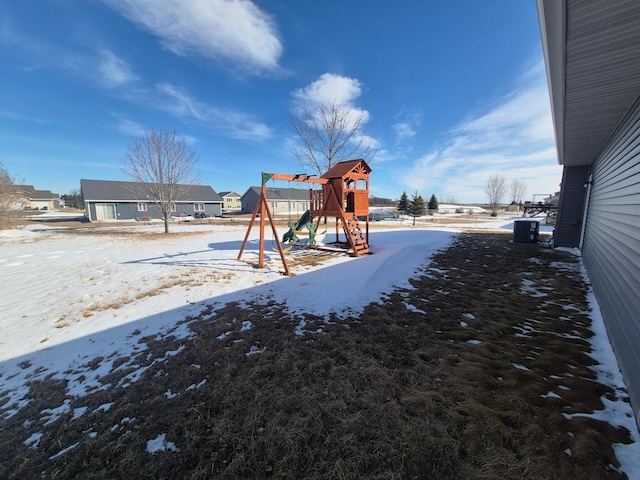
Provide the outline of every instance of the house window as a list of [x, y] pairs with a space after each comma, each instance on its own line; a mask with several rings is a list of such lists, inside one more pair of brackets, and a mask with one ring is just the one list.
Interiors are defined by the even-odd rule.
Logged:
[[146, 212], [148, 209], [148, 205], [145, 203], [138, 203], [137, 206], [137, 210], [140, 212]]
[[194, 206], [194, 211], [197, 212], [204, 212], [205, 210], [205, 205], [202, 203], [195, 203]]
[[170, 206], [171, 208], [171, 212], [176, 212], [176, 206], [174, 202], [172, 202]]

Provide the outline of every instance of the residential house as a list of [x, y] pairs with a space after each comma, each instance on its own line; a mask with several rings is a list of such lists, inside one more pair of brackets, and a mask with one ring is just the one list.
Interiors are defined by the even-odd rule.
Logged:
[[[162, 214], [158, 205], [144, 195], [136, 182], [93, 180], [81, 179], [81, 194], [85, 204], [85, 214], [89, 221], [138, 220], [147, 220], [153, 218], [162, 218]], [[212, 187], [204, 185], [192, 185], [177, 201], [172, 211], [174, 217], [187, 216], [222, 216], [222, 200]]]
[[636, 418], [640, 418], [640, 84], [640, 3], [636, 0], [537, 0], [537, 6], [555, 130], [558, 162], [564, 167], [554, 237], [555, 246], [579, 248], [612, 345], [626, 383]]
[[233, 191], [226, 191], [222, 192], [219, 192], [219, 196], [222, 198], [223, 202], [222, 211], [227, 212], [241, 211], [242, 209], [241, 196], [237, 193]]
[[17, 202], [17, 206], [21, 209], [50, 210], [61, 207], [59, 195], [48, 190], [37, 190], [31, 185], [18, 185], [17, 188], [19, 195]]
[[[280, 214], [300, 214], [309, 210], [310, 200], [309, 188], [306, 184], [304, 188], [295, 187], [287, 188], [267, 188], [267, 198], [271, 212], [275, 215]], [[243, 213], [252, 213], [256, 207], [261, 193], [261, 186], [252, 186], [245, 192], [241, 198], [241, 207]]]

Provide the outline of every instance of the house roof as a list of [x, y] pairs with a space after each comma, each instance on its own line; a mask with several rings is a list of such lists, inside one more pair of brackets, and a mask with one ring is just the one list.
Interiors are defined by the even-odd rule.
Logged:
[[[81, 179], [81, 185], [82, 195], [85, 201], [148, 201], [146, 195], [139, 193], [135, 182], [95, 180]], [[206, 202], [221, 203], [222, 200], [212, 187], [204, 185], [184, 185], [189, 188], [186, 193], [179, 198], [178, 201], [187, 202]]]
[[50, 200], [54, 199], [59, 198], [59, 195], [52, 192], [48, 190], [37, 190], [31, 185], [15, 185], [19, 189], [19, 193], [28, 199], [33, 200]]
[[363, 159], [356, 159], [337, 163], [337, 164], [320, 177], [323, 178], [342, 178], [346, 175], [351, 172], [358, 167], [362, 165], [362, 168], [367, 174], [371, 172], [371, 169]]
[[17, 186], [21, 193], [25, 195], [29, 195], [33, 193], [35, 190], [34, 186], [30, 185], [17, 185]]
[[219, 196], [223, 198], [228, 196], [235, 197], [240, 197], [240, 195], [234, 191], [225, 191], [223, 192], [218, 192]]
[[[275, 201], [287, 201], [291, 200], [302, 201], [309, 201], [309, 189], [291, 188], [267, 188], [267, 199]], [[261, 187], [257, 186], [252, 186], [243, 196], [252, 191], [259, 196], [261, 192]]]
[[59, 198], [59, 195], [47, 190], [34, 190], [29, 196], [31, 199], [36, 200], [50, 200], [55, 198]]
[[559, 163], [568, 166], [590, 165], [596, 159], [612, 133], [628, 112], [640, 93], [640, 3], [636, 0], [595, 0], [583, 1], [561, 0], [537, 0], [537, 6], [552, 109]]

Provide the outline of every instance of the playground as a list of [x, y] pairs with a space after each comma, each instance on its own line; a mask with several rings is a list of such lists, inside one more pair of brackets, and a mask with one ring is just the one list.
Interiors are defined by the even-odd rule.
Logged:
[[[323, 221], [326, 226], [329, 218], [335, 219], [335, 237], [332, 250], [338, 245], [355, 257], [369, 253], [369, 177], [371, 170], [364, 160], [358, 159], [338, 163], [319, 178], [304, 174], [293, 175], [273, 173], [262, 173], [262, 183], [260, 197], [254, 210], [242, 245], [238, 257], [241, 260], [254, 224], [258, 221], [260, 238], [259, 247], [259, 267], [264, 266], [266, 220], [269, 223], [286, 275], [291, 275], [285, 254], [293, 248], [310, 248], [321, 249], [315, 239], [318, 228]], [[275, 220], [269, 207], [267, 183], [271, 180], [305, 183], [322, 186], [319, 190], [309, 189], [309, 209], [296, 221], [289, 221], [289, 229], [284, 235], [281, 242], [278, 237]], [[361, 227], [359, 218], [364, 218], [365, 230]], [[344, 235], [344, 241], [340, 237], [341, 229]], [[303, 235], [307, 238], [303, 241], [298, 237]], [[288, 247], [283, 247], [282, 243], [288, 243]], [[306, 231], [301, 230], [306, 227]]]

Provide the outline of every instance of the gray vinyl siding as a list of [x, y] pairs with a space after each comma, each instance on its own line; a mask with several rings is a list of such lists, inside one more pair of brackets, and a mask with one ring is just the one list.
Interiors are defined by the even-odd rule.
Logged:
[[140, 218], [147, 216], [150, 212], [137, 212], [137, 204], [127, 203], [121, 203], [116, 206], [116, 214], [118, 220], [126, 220]]
[[580, 235], [582, 227], [582, 221], [584, 212], [586, 193], [585, 185], [588, 179], [589, 171], [589, 166], [580, 166], [578, 167], [565, 167], [563, 171], [562, 186], [559, 200], [558, 213], [554, 235], [554, 243], [556, 247], [567, 247], [571, 248], [579, 246]]
[[582, 251], [583, 259], [604, 319], [610, 339], [626, 381], [636, 415], [640, 417], [640, 316], [640, 109], [637, 103], [612, 136], [607, 146], [594, 164], [592, 169], [593, 179]]
[[[309, 209], [310, 202], [309, 197], [309, 189], [295, 188], [267, 188], [267, 198], [271, 212], [275, 214], [289, 213], [295, 216]], [[261, 196], [261, 187], [255, 186], [249, 188], [241, 198], [242, 210], [243, 213], [252, 213], [255, 209]]]
[[242, 211], [244, 213], [252, 213], [255, 209], [258, 202], [260, 196], [260, 192], [259, 187], [252, 187], [247, 190], [241, 199]]

